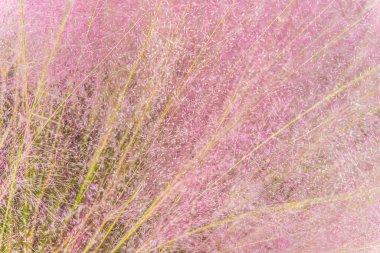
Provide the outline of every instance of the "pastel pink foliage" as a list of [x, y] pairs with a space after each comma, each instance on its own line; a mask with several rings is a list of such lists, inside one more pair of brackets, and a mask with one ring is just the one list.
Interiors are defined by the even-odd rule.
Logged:
[[[15, 0], [5, 0], [0, 2], [0, 47], [2, 75], [2, 97], [13, 96], [9, 103], [14, 106], [18, 98], [17, 88], [26, 89], [22, 73], [28, 73], [28, 102], [39, 101], [30, 123], [20, 108], [19, 123], [0, 150], [1, 184], [8, 185], [9, 177], [19, 136], [30, 125], [31, 137], [24, 140], [31, 148], [25, 156], [30, 157], [30, 163], [24, 163], [17, 175], [15, 198], [21, 200], [40, 185], [39, 175], [48, 175], [51, 167], [56, 169], [43, 197], [31, 252], [53, 252], [65, 249], [69, 252], [82, 252], [91, 242], [93, 251], [119, 213], [116, 225], [100, 248], [104, 252], [157, 252], [161, 250], [169, 252], [377, 252], [380, 241], [380, 144], [380, 95], [379, 91], [380, 37], [380, 3], [371, 0], [267, 1], [132, 1], [105, 0], [73, 1], [24, 1], [27, 65], [20, 63], [22, 52], [20, 2]], [[29, 238], [21, 227], [13, 227], [16, 253]], [[73, 211], [81, 184], [88, 184], [78, 208]], [[2, 210], [6, 210], [8, 194], [4, 186], [0, 193]], [[43, 95], [37, 100], [36, 95], [45, 67], [47, 72], [42, 84]], [[96, 168], [92, 181], [87, 183], [86, 175], [94, 162]], [[27, 177], [28, 164], [36, 170], [36, 177]], [[130, 77], [130, 83], [124, 98], [120, 96]], [[66, 107], [61, 114], [53, 114], [63, 103]], [[57, 46], [50, 63], [46, 65], [56, 42]], [[15, 217], [23, 209], [15, 205]], [[106, 138], [105, 148], [96, 156]], [[3, 123], [10, 113], [2, 113]], [[1, 134], [8, 125], [1, 123]], [[56, 40], [62, 25], [61, 40]], [[96, 233], [105, 220], [107, 225]], [[31, 207], [38, 205], [31, 197]], [[115, 111], [115, 121], [109, 120]], [[116, 173], [120, 161], [121, 173]], [[130, 201], [137, 188], [137, 196]], [[61, 197], [63, 202], [53, 202]], [[66, 14], [67, 22], [62, 26]]]

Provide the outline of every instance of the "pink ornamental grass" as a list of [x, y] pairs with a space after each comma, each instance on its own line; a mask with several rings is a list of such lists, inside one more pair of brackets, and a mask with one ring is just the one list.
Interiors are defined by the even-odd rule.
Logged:
[[380, 100], [379, 81], [380, 3], [372, 0], [280, 1], [121, 1], [114, 0], [56, 1], [3, 0], [0, 4], [0, 51], [1, 55], [0, 142], [0, 252], [378, 252], [380, 243], [380, 176], [377, 169], [380, 164]]

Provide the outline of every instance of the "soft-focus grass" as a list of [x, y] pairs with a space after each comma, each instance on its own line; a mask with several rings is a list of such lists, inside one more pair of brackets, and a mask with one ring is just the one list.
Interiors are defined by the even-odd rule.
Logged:
[[[2, 61], [0, 164], [1, 173], [0, 212], [1, 223], [0, 252], [213, 252], [217, 250], [224, 252], [299, 252], [301, 246], [304, 252], [355, 246], [338, 242], [334, 245], [324, 239], [323, 232], [330, 223], [346, 228], [339, 220], [340, 209], [355, 217], [350, 228], [365, 229], [366, 220], [372, 226], [377, 216], [366, 209], [375, 208], [379, 193], [377, 173], [367, 168], [356, 179], [342, 157], [361, 141], [369, 148], [352, 153], [352, 157], [364, 157], [376, 167], [376, 121], [372, 116], [378, 112], [378, 84], [379, 62], [375, 51], [377, 24], [367, 17], [378, 8], [377, 2], [354, 3], [350, 8], [344, 8], [345, 1], [326, 1], [325, 5], [310, 2], [318, 11], [313, 15], [304, 14], [302, 25], [288, 19], [301, 3], [295, 0], [277, 3], [224, 2], [214, 6], [195, 1], [193, 5], [160, 1], [136, 3], [138, 15], [127, 22], [115, 14], [123, 4], [135, 4], [99, 0], [82, 3], [69, 1], [46, 10], [46, 15], [34, 17], [29, 9], [45, 11], [27, 1], [8, 2], [18, 10], [15, 25], [16, 32], [12, 62]], [[240, 29], [250, 20], [256, 26], [261, 20], [250, 17], [255, 11], [246, 11], [256, 4], [268, 11], [277, 10], [273, 14], [246, 42]], [[328, 61], [327, 56], [335, 54], [338, 46], [350, 48], [351, 42], [356, 48], [355, 55], [340, 55], [344, 67]], [[331, 165], [316, 151], [318, 157], [305, 166], [302, 159], [310, 153], [314, 154], [310, 146], [331, 152]], [[307, 239], [295, 239], [290, 246], [276, 241], [292, 241], [292, 236], [306, 237], [319, 233], [323, 234], [314, 240], [327, 245], [310, 249]], [[306, 233], [308, 219], [300, 219], [297, 215], [328, 221], [317, 232]], [[45, 34], [33, 33], [33, 20], [50, 17]], [[323, 16], [333, 8], [342, 9], [346, 16], [323, 22]], [[322, 28], [306, 43], [299, 41], [318, 24]], [[358, 245], [369, 242], [380, 233], [374, 227]], [[206, 17], [207, 23], [189, 24], [190, 15]], [[369, 31], [362, 39], [348, 39], [365, 27]], [[109, 29], [123, 27], [121, 35], [100, 29], [104, 26]], [[332, 211], [320, 216], [319, 206], [332, 207]], [[313, 174], [319, 167], [328, 168], [328, 172]], [[297, 144], [308, 139], [309, 149]], [[334, 142], [337, 135], [341, 139], [343, 148]], [[320, 83], [313, 80], [313, 74], [320, 75]], [[281, 230], [284, 223], [293, 233]], [[44, 39], [49, 48], [39, 48]], [[364, 211], [357, 211], [351, 206], [360, 206]], [[340, 177], [351, 177], [341, 184]], [[115, 22], [117, 27], [107, 26], [108, 22]], [[233, 40], [240, 32], [241, 41]], [[365, 107], [356, 110], [355, 103]], [[239, 187], [252, 193], [246, 195]], [[328, 85], [322, 82], [329, 77]], [[359, 11], [349, 11], [359, 6]], [[352, 231], [353, 238], [360, 237]]]

